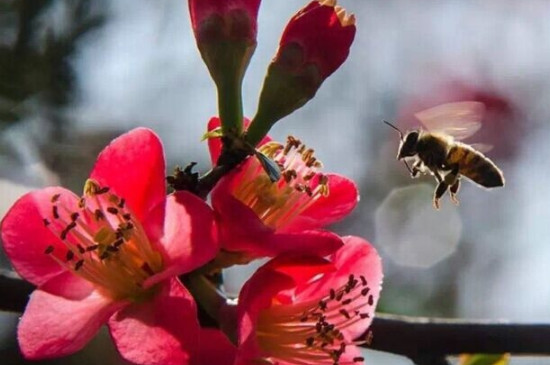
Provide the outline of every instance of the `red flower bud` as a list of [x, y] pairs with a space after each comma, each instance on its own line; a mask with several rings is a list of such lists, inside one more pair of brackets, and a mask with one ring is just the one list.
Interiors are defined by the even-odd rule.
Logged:
[[336, 0], [319, 0], [312, 2], [296, 14], [289, 22], [281, 38], [279, 50], [274, 61], [295, 74], [304, 73], [310, 64], [316, 67], [322, 81], [335, 71], [346, 59], [356, 31], [354, 15], [346, 14], [345, 9], [336, 5]]
[[218, 89], [218, 102], [219, 114], [222, 121], [223, 135], [237, 138], [242, 132], [242, 102], [241, 89], [243, 77], [256, 46], [257, 22], [257, 14], [261, 0], [189, 0], [189, 6], [192, 25], [201, 55]]
[[251, 144], [256, 144], [269, 130], [274, 123], [304, 105], [314, 96], [324, 80], [329, 76], [344, 62], [348, 55], [350, 47], [355, 35], [355, 17], [336, 4], [336, 0], [317, 0], [312, 2], [293, 16], [289, 22], [281, 38], [278, 51], [268, 70], [260, 97], [258, 111], [248, 131], [248, 139]]
[[247, 43], [256, 43], [257, 23], [257, 16], [260, 0], [237, 0], [233, 1], [223, 0], [189, 0], [189, 6], [192, 25], [200, 49], [200, 43], [205, 42], [218, 41], [222, 40], [243, 41]]

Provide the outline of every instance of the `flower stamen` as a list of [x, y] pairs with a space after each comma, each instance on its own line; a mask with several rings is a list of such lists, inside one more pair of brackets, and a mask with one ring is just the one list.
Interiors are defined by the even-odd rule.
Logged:
[[329, 195], [328, 178], [318, 171], [323, 165], [314, 155], [314, 150], [309, 148], [299, 140], [289, 135], [286, 145], [275, 142], [266, 143], [259, 148], [261, 152], [278, 164], [281, 170], [281, 178], [273, 184], [259, 163], [248, 163], [241, 180], [243, 182], [234, 188], [233, 195], [243, 203], [252, 209], [265, 224], [275, 229], [281, 228], [289, 223], [298, 215], [304, 211], [316, 201]]
[[110, 192], [109, 187], [103, 187], [93, 180], [87, 180], [84, 190], [84, 195], [79, 199], [76, 210], [61, 204], [59, 193], [51, 197], [53, 221], [44, 217], [44, 224], [58, 236], [68, 249], [64, 252], [59, 252], [51, 245], [46, 248], [45, 253], [51, 257], [62, 266], [96, 285], [102, 291], [117, 299], [138, 299], [147, 294], [142, 285], [146, 279], [162, 270], [162, 255], [153, 249], [142, 226], [125, 204], [125, 200]]
[[363, 342], [354, 341], [346, 337], [345, 330], [360, 321], [370, 318], [368, 311], [372, 307], [374, 299], [370, 293], [366, 279], [361, 275], [358, 280], [354, 275], [350, 275], [347, 282], [340, 287], [330, 289], [325, 297], [289, 304], [276, 303], [261, 312], [256, 329], [256, 334], [260, 347], [267, 356], [263, 360], [270, 362], [275, 359], [294, 364], [350, 364], [362, 362], [363, 358], [359, 357], [349, 358], [342, 358], [348, 345], [356, 345]]

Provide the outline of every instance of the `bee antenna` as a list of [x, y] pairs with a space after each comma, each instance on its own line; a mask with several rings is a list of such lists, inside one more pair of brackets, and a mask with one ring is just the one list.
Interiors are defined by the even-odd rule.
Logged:
[[399, 134], [401, 139], [404, 139], [403, 134], [399, 128], [398, 128], [394, 125], [385, 120], [383, 120], [383, 122], [392, 128], [396, 130]]
[[[397, 132], [401, 138], [402, 141], [403, 139], [403, 132], [401, 132], [401, 130], [386, 120], [383, 120], [384, 124], [385, 123], [397, 131]], [[403, 159], [403, 162], [409, 171], [409, 172], [412, 176], [413, 173], [411, 168], [405, 159]]]
[[[399, 133], [401, 140], [405, 139], [404, 138], [403, 134], [400, 129], [395, 126], [387, 121], [385, 120], [382, 121], [389, 126], [394, 129]], [[403, 161], [407, 169], [411, 175], [413, 174], [412, 170], [404, 158]]]

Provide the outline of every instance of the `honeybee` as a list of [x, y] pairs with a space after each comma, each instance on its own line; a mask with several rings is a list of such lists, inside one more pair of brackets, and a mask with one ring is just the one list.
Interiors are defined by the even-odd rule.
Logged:
[[[491, 188], [504, 186], [505, 182], [502, 172], [492, 161], [483, 154], [492, 148], [492, 146], [481, 144], [468, 145], [460, 141], [473, 135], [481, 128], [481, 121], [486, 108], [483, 103], [471, 101], [444, 104], [419, 112], [414, 115], [426, 127], [408, 131], [405, 135], [396, 127], [385, 121], [383, 121], [399, 132], [401, 140], [396, 159], [404, 161], [413, 179], [420, 174], [431, 173], [439, 183], [434, 192], [433, 204], [435, 209], [440, 209], [439, 199], [449, 190], [451, 202], [458, 205], [457, 195], [460, 185], [460, 180], [463, 176], [485, 188]], [[409, 157], [415, 159], [411, 169], [406, 161]]]

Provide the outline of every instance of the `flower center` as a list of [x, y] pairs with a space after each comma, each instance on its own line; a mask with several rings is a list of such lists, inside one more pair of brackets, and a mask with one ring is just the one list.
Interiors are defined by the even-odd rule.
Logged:
[[259, 318], [256, 333], [259, 345], [266, 355], [262, 360], [276, 365], [277, 360], [295, 364], [350, 364], [363, 362], [363, 357], [347, 358], [342, 358], [348, 345], [356, 345], [364, 342], [346, 338], [343, 331], [347, 328], [370, 317], [368, 308], [372, 311], [374, 300], [364, 276], [356, 278], [351, 274], [346, 284], [336, 289], [331, 289], [324, 298], [290, 304], [273, 303], [271, 307], [262, 311]]
[[60, 204], [60, 194], [51, 197], [52, 207], [51, 219], [44, 218], [44, 224], [62, 240], [67, 250], [56, 250], [51, 244], [44, 252], [68, 270], [91, 282], [102, 292], [116, 299], [138, 300], [150, 292], [142, 287], [144, 280], [162, 270], [162, 255], [153, 249], [142, 226], [125, 204], [125, 200], [110, 192], [108, 187], [101, 187], [96, 181], [88, 180], [84, 188], [84, 194], [78, 202], [78, 207], [70, 207]]
[[314, 150], [306, 147], [301, 141], [289, 135], [286, 145], [275, 142], [266, 143], [260, 147], [260, 151], [277, 163], [281, 170], [281, 177], [277, 182], [272, 182], [257, 159], [248, 163], [240, 183], [234, 188], [233, 195], [243, 203], [250, 207], [265, 224], [275, 229], [282, 228], [311, 205], [316, 200], [329, 195], [328, 178], [317, 170], [322, 167], [322, 163], [314, 157]]

